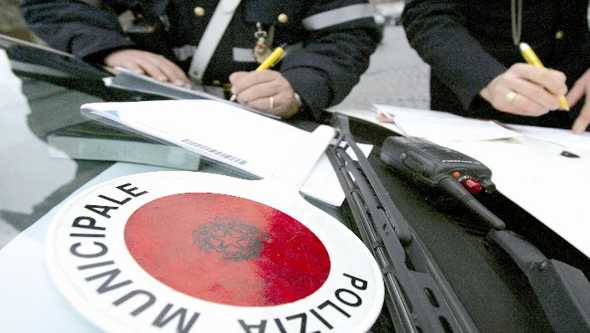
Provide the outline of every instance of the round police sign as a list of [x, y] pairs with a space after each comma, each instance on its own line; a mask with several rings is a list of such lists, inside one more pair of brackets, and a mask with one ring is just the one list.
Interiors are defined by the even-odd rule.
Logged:
[[381, 310], [384, 293], [380, 270], [370, 253], [358, 238], [335, 219], [303, 200], [295, 190], [290, 192], [280, 185], [267, 181], [251, 181], [210, 174], [177, 171], [139, 174], [115, 179], [87, 190], [69, 202], [55, 218], [48, 236], [48, 267], [55, 284], [76, 309], [99, 327], [108, 331], [285, 333], [292, 332], [364, 332], [370, 328]]

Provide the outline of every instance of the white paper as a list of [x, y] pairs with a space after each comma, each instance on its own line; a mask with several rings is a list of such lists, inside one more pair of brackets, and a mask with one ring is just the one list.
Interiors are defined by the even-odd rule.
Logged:
[[[216, 161], [219, 161], [263, 178], [272, 177], [281, 173], [290, 160], [290, 155], [310, 144], [313, 137], [311, 133], [296, 128], [287, 124], [252, 113], [226, 103], [208, 100], [180, 100], [176, 101], [158, 101], [127, 103], [97, 103], [82, 105], [83, 110], [119, 123], [143, 133], [162, 139]], [[319, 145], [328, 143], [314, 142]]]
[[424, 138], [435, 142], [462, 141], [472, 141], [491, 140], [517, 137], [521, 135], [504, 127], [493, 121], [466, 118], [449, 113], [437, 111], [415, 109], [409, 108], [384, 105], [375, 105], [377, 112], [381, 112], [388, 115], [393, 118], [394, 125], [398, 127], [408, 136], [412, 136]]
[[590, 186], [590, 178], [588, 174], [590, 167], [590, 158], [569, 158], [560, 155], [560, 150], [550, 145], [543, 149], [538, 146], [533, 147], [525, 141], [511, 139], [488, 142], [457, 142], [445, 144], [450, 148], [460, 151], [480, 161], [489, 167], [493, 171], [492, 179], [500, 192], [539, 220], [583, 253], [590, 257], [590, 212], [588, 208], [588, 190]]
[[509, 128], [518, 132], [524, 136], [538, 141], [545, 146], [555, 146], [556, 149], [566, 150], [582, 157], [590, 157], [590, 133], [586, 132], [579, 134], [574, 134], [570, 129], [565, 129], [541, 127], [506, 124]]
[[[324, 154], [314, 167], [313, 172], [310, 176], [307, 181], [301, 189], [301, 191], [304, 195], [324, 202], [334, 207], [339, 207], [343, 203], [345, 196], [336, 174], [327, 155]], [[367, 157], [373, 149], [373, 145], [363, 144], [356, 144], [366, 157]], [[356, 156], [352, 153], [352, 149], [350, 147], [345, 151], [356, 161]]]
[[341, 205], [343, 198], [343, 194], [332, 170], [314, 168], [334, 135], [334, 129], [321, 124], [312, 134], [276, 120], [261, 116], [228, 104], [209, 100], [181, 100], [179, 101], [158, 101], [127, 103], [98, 103], [82, 105], [84, 112], [100, 116], [150, 136], [156, 137], [217, 161], [222, 162], [265, 179], [272, 178], [279, 182], [290, 183], [298, 188], [306, 195], [331, 204]]

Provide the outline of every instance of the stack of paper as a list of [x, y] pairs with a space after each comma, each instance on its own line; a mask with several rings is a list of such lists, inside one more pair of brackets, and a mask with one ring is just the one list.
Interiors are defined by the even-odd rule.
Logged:
[[207, 159], [264, 179], [272, 178], [294, 185], [305, 195], [337, 207], [344, 201], [344, 195], [337, 178], [324, 152], [334, 135], [334, 129], [328, 126], [321, 125], [312, 133], [301, 130], [290, 125], [240, 108], [226, 103], [203, 99], [196, 100], [160, 101], [121, 103], [97, 103], [82, 105], [82, 111], [85, 115], [127, 130], [187, 149]]
[[[258, 115], [229, 104], [211, 100], [177, 100], [171, 101], [129, 102], [123, 103], [95, 103], [83, 105], [82, 112], [90, 117], [107, 122], [109, 124], [185, 148], [213, 161], [219, 162], [262, 178], [268, 178], [279, 174], [289, 167], [292, 155], [305, 150], [306, 145], [322, 145], [327, 146], [328, 142], [309, 142], [314, 139], [312, 134], [281, 122]], [[332, 129], [329, 138], [333, 136]]]

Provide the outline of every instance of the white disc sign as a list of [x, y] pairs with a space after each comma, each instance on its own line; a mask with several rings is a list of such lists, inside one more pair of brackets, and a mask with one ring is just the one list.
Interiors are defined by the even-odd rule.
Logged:
[[302, 199], [296, 190], [270, 181], [244, 180], [212, 174], [178, 171], [162, 171], [121, 177], [96, 186], [78, 195], [64, 206], [52, 223], [48, 236], [47, 263], [54, 283], [76, 310], [100, 328], [110, 332], [222, 332], [263, 333], [340, 332], [364, 332], [370, 329], [382, 309], [384, 290], [380, 269], [365, 245], [340, 222]]

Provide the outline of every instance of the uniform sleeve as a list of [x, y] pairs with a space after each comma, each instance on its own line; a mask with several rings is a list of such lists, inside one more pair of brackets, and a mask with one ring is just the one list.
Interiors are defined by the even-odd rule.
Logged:
[[358, 82], [361, 75], [368, 67], [370, 55], [374, 52], [378, 42], [379, 34], [374, 20], [373, 7], [364, 1], [313, 1], [301, 23], [309, 33], [302, 48], [291, 53], [282, 61], [281, 72], [300, 96], [306, 106], [317, 119], [320, 115], [323, 109], [341, 102]]
[[126, 38], [122, 31], [116, 16], [109, 11], [94, 7], [80, 1], [68, 0], [23, 0], [20, 5], [24, 17], [33, 32], [52, 47], [64, 51], [71, 53], [81, 58], [88, 59], [106, 51], [133, 46], [133, 42]]
[[468, 31], [466, 27], [465, 1], [457, 0], [411, 0], [406, 5], [402, 14], [402, 22], [410, 44], [431, 68], [432, 74], [449, 87], [457, 96], [465, 109], [469, 108], [473, 100], [489, 82], [506, 70], [505, 66], [484, 50], [480, 44]]

